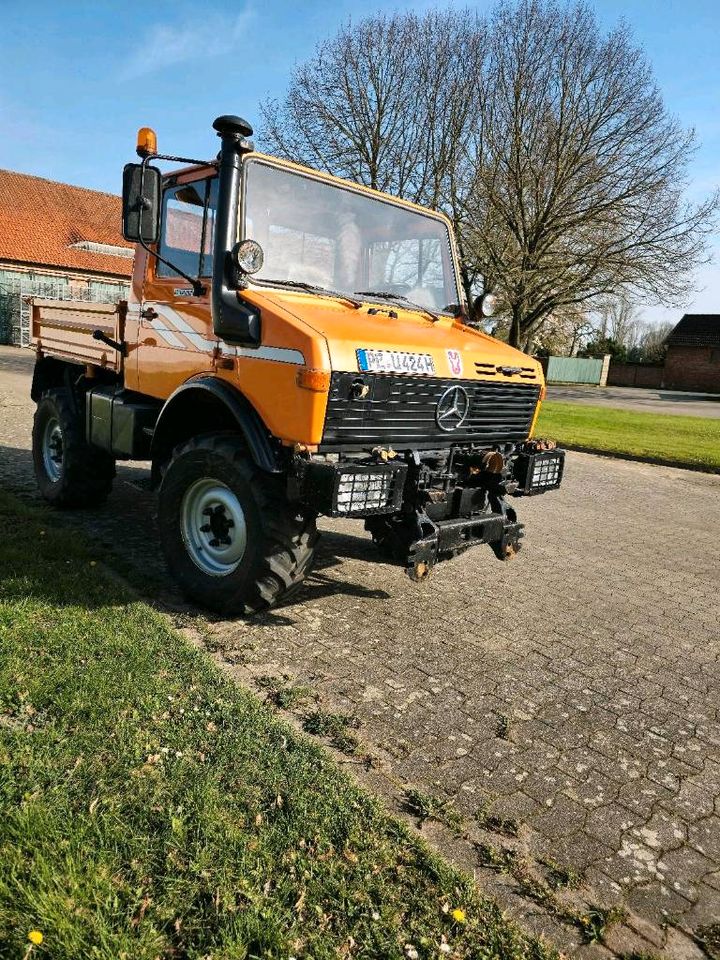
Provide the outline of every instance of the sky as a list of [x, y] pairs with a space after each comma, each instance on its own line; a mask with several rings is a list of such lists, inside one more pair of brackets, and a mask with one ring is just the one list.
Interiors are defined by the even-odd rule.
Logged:
[[[125, 0], [121, 2], [58, 0], [0, 0], [4, 34], [0, 62], [0, 167], [119, 194], [122, 168], [133, 156], [137, 127], [149, 124], [157, 131], [160, 150], [198, 158], [213, 156], [218, 148], [211, 121], [222, 113], [238, 113], [258, 128], [260, 102], [267, 97], [283, 97], [293, 66], [311, 55], [316, 44], [349, 18], [376, 12], [410, 9], [420, 12], [433, 6], [490, 8], [492, 0], [461, 0], [454, 2], [373, 0], [369, 3], [346, 0], [209, 0], [201, 4], [180, 0]], [[694, 127], [701, 145], [691, 164], [690, 198], [701, 198], [720, 184], [720, 0], [596, 0], [594, 6], [603, 27], [610, 28], [624, 17], [649, 59], [669, 109], [685, 127]], [[699, 291], [685, 308], [697, 312], [720, 312], [720, 231], [712, 243], [716, 263], [698, 269], [696, 283]], [[678, 319], [680, 310], [643, 306], [642, 317], [653, 322]]]

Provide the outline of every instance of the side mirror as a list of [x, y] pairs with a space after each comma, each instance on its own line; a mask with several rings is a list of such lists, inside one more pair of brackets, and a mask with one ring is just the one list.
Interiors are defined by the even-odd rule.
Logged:
[[123, 235], [126, 240], [133, 242], [155, 243], [159, 240], [160, 228], [161, 173], [158, 168], [131, 163], [125, 166], [123, 172]]
[[497, 299], [495, 295], [491, 293], [484, 293], [475, 298], [473, 305], [473, 311], [476, 318], [489, 318], [493, 316], [497, 307]]

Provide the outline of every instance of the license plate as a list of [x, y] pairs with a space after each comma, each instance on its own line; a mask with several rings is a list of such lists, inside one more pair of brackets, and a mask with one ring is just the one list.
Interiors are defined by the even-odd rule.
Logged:
[[402, 352], [385, 350], [359, 349], [356, 351], [359, 370], [363, 372], [380, 372], [431, 375], [435, 375], [435, 366], [432, 356], [428, 354]]

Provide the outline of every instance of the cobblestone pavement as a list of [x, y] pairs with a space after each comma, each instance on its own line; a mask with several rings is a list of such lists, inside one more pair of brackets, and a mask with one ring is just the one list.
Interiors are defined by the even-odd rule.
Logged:
[[[464, 864], [478, 868], [479, 881], [533, 928], [544, 930], [564, 949], [596, 957], [642, 952], [680, 958], [720, 955], [710, 942], [713, 924], [720, 922], [720, 549], [720, 477], [572, 453], [561, 491], [517, 503], [528, 534], [518, 559], [502, 565], [481, 547], [439, 567], [427, 583], [413, 585], [400, 570], [378, 561], [359, 522], [328, 523], [315, 570], [296, 602], [251, 620], [205, 622], [189, 611], [217, 655], [242, 682], [269, 675], [310, 686], [325, 709], [356, 716], [359, 738], [385, 779], [452, 803], [466, 822]], [[140, 568], [154, 594], [175, 605], [179, 601], [165, 574], [153, 535], [154, 498], [147, 492], [147, 471], [134, 464], [123, 467], [110, 502], [99, 511], [60, 515], [60, 522], [78, 524], [126, 564]], [[28, 450], [30, 416], [28, 371], [14, 353], [0, 350], [0, 479], [5, 487], [35, 497]], [[551, 890], [577, 877], [583, 905], [623, 906], [629, 911], [626, 921], [606, 930], [604, 945], [580, 946], [582, 938]], [[451, 849], [454, 840], [428, 826], [428, 836]]]

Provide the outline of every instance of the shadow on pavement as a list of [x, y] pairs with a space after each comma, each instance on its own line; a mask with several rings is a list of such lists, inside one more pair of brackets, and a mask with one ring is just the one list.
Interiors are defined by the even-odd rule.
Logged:
[[[190, 617], [202, 616], [206, 619], [218, 619], [183, 599], [175, 583], [168, 574], [161, 551], [157, 527], [155, 494], [149, 489], [149, 470], [142, 465], [120, 463], [112, 494], [106, 503], [99, 507], [75, 510], [51, 510], [48, 517], [55, 527], [78, 530], [97, 554], [97, 558], [116, 570], [146, 600], [167, 606]], [[369, 538], [336, 532], [323, 532], [319, 544], [314, 568], [297, 594], [273, 610], [255, 616], [264, 617], [264, 622], [293, 623], [286, 613], [295, 605], [333, 594], [382, 599], [390, 596], [385, 591], [366, 588], [359, 582], [344, 579], [339, 575], [346, 559], [368, 562], [383, 562]], [[27, 503], [44, 506], [34, 479], [31, 453], [28, 449], [0, 446], [0, 483], [3, 489]]]

